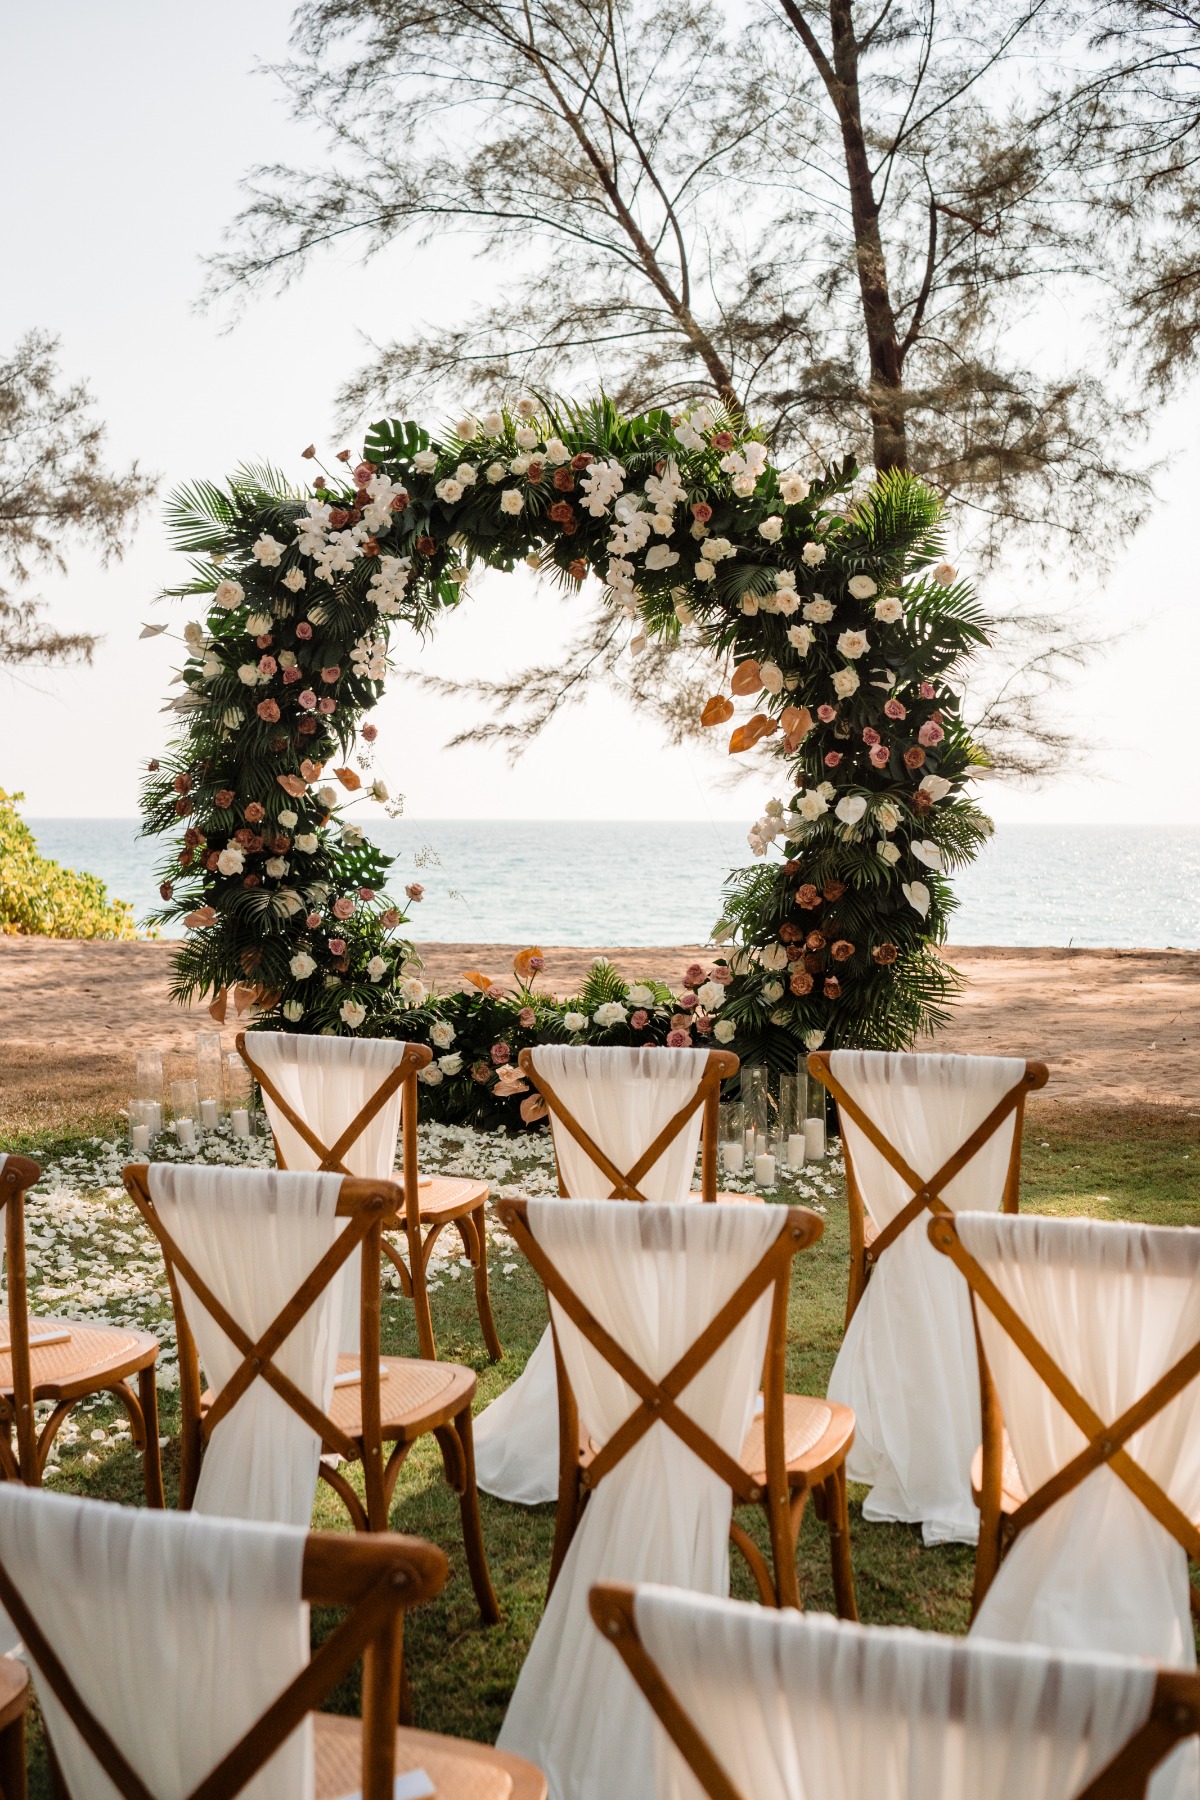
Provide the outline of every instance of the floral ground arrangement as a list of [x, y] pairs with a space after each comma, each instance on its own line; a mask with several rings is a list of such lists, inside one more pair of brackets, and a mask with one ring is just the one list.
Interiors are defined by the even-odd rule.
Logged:
[[953, 902], [948, 873], [972, 856], [990, 828], [965, 789], [985, 758], [962, 723], [956, 680], [986, 629], [970, 590], [944, 561], [939, 500], [920, 482], [892, 473], [864, 486], [850, 464], [807, 475], [777, 468], [755, 430], [711, 405], [626, 419], [603, 398], [588, 406], [530, 398], [460, 422], [434, 437], [410, 420], [372, 426], [360, 461], [349, 452], [302, 491], [271, 470], [244, 469], [223, 488], [200, 482], [175, 496], [169, 519], [192, 576], [176, 592], [204, 614], [185, 625], [177, 739], [150, 766], [144, 792], [145, 830], [173, 840], [161, 871], [162, 921], [182, 920], [189, 935], [175, 962], [175, 993], [238, 1006], [288, 1030], [380, 1033], [427, 998], [403, 936], [406, 896], [387, 894], [388, 862], [348, 815], [356, 795], [388, 796], [372, 772], [376, 730], [368, 716], [382, 693], [396, 625], [422, 633], [465, 598], [473, 569], [531, 563], [571, 590], [598, 576], [609, 604], [627, 619], [633, 655], [653, 637], [693, 636], [726, 672], [722, 692], [696, 694], [697, 718], [714, 731], [732, 724], [730, 754], [764, 745], [780, 759], [779, 790], [750, 835], [761, 863], [730, 876], [721, 933], [741, 951], [722, 1009], [738, 1054], [785, 1069], [804, 1046], [844, 1043], [899, 1047], [939, 1020], [955, 979], [936, 954]]

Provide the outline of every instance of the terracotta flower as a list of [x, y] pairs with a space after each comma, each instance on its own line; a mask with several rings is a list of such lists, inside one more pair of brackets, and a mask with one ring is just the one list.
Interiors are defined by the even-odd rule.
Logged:
[[794, 996], [802, 997], [811, 993], [814, 985], [814, 977], [806, 971], [800, 970], [794, 970], [791, 975], [789, 981], [790, 990]]
[[818, 930], [808, 932], [805, 942], [808, 949], [814, 951], [826, 948], [827, 938]]
[[916, 769], [921, 767], [926, 759], [926, 754], [924, 749], [917, 744], [904, 751], [903, 761], [909, 769]]
[[191, 789], [192, 785], [191, 778], [185, 774], [180, 774], [175, 777], [172, 785], [175, 792], [180, 795], [186, 795]]
[[555, 489], [563, 493], [573, 491], [575, 486], [574, 477], [569, 467], [564, 466], [557, 469], [553, 475], [552, 482]]
[[171, 899], [173, 892], [173, 884], [169, 881], [161, 884], [159, 890], [161, 898], [166, 901]]
[[805, 952], [802, 959], [804, 968], [811, 974], [815, 975], [821, 973], [823, 966], [823, 952]]
[[561, 501], [553, 504], [549, 509], [548, 517], [556, 523], [566, 524], [574, 521], [574, 510], [570, 503], [565, 501]]
[[422, 535], [417, 538], [415, 547], [419, 554], [429, 557], [434, 555], [437, 550], [437, 542], [432, 536]]
[[493, 1072], [491, 1067], [487, 1062], [478, 1061], [472, 1065], [471, 1073], [472, 1077], [477, 1083], [484, 1084], [490, 1082]]
[[899, 953], [896, 945], [890, 941], [886, 941], [872, 948], [871, 954], [874, 961], [883, 966], [888, 966], [896, 961]]
[[193, 808], [193, 800], [188, 796], [184, 795], [176, 800], [174, 808], [176, 814], [181, 817], [186, 816], [192, 812]]
[[214, 797], [214, 806], [220, 810], [227, 810], [232, 807], [235, 799], [234, 791], [226, 788], [217, 791]]
[[577, 454], [572, 458], [569, 466], [576, 471], [580, 471], [590, 466], [595, 460], [592, 453], [582, 452]]
[[271, 723], [277, 723], [281, 717], [279, 706], [274, 700], [267, 699], [259, 702], [256, 708], [258, 716], [266, 722]]
[[822, 903], [822, 897], [818, 889], [811, 883], [802, 884], [796, 891], [795, 900], [799, 906], [807, 910], [816, 910]]
[[847, 890], [845, 884], [835, 879], [831, 879], [825, 883], [822, 890], [825, 900], [831, 903], [835, 903], [843, 898]]
[[245, 807], [243, 815], [248, 824], [255, 824], [262, 822], [266, 816], [264, 807], [256, 801], [252, 801]]
[[855, 945], [850, 940], [840, 939], [834, 942], [831, 947], [831, 955], [836, 962], [845, 962], [851, 959], [855, 953]]
[[831, 1000], [837, 1000], [841, 994], [841, 984], [837, 977], [826, 977], [823, 986], [824, 998]]
[[194, 860], [194, 851], [190, 848], [185, 848], [180, 853], [178, 859], [179, 866], [184, 869], [190, 868]]
[[574, 579], [581, 582], [585, 579], [588, 573], [588, 563], [585, 558], [580, 557], [573, 560], [568, 567], [568, 573]]
[[400, 914], [394, 909], [389, 908], [380, 915], [380, 924], [385, 929], [393, 929], [400, 924]]
[[686, 968], [683, 979], [686, 985], [693, 986], [702, 983], [705, 978], [705, 972], [701, 964], [693, 963]]
[[185, 831], [184, 842], [189, 847], [194, 847], [199, 845], [205, 841], [204, 834], [194, 827], [190, 827]]
[[783, 924], [779, 930], [780, 940], [785, 944], [795, 944], [803, 938], [803, 929], [790, 921]]

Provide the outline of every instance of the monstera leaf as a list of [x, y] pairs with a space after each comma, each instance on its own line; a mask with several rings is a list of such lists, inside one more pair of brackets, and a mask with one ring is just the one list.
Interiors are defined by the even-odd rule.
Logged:
[[429, 447], [429, 434], [412, 420], [380, 420], [372, 424], [367, 431], [364, 444], [364, 455], [367, 460], [377, 463], [393, 460], [409, 460], [419, 452]]

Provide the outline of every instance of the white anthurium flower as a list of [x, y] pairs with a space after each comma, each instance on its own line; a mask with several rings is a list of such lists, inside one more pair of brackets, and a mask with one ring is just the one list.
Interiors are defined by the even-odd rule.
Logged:
[[716, 1011], [724, 1002], [725, 991], [722, 984], [715, 982], [705, 982], [696, 991], [701, 1005], [710, 1013]]
[[904, 613], [903, 605], [900, 599], [895, 597], [888, 597], [877, 600], [873, 609], [875, 618], [882, 624], [892, 624], [903, 623]]
[[514, 516], [520, 514], [523, 508], [524, 500], [520, 491], [515, 489], [504, 489], [500, 496], [500, 508], [503, 513]]
[[780, 475], [777, 480], [780, 496], [786, 506], [800, 503], [807, 497], [810, 490], [810, 483], [797, 473], [792, 472]]
[[373, 983], [379, 982], [388, 971], [389, 964], [382, 956], [374, 955], [366, 965], [366, 971], [369, 978]]
[[463, 1060], [461, 1053], [454, 1052], [438, 1058], [437, 1067], [447, 1077], [455, 1076], [462, 1072]]
[[245, 591], [241, 584], [235, 580], [228, 578], [221, 581], [213, 592], [212, 599], [213, 604], [227, 611], [236, 610], [244, 603]]
[[674, 602], [674, 610], [676, 618], [681, 626], [687, 626], [695, 621], [695, 614], [684, 598], [676, 598]]
[[569, 1012], [564, 1015], [564, 1025], [567, 1030], [573, 1033], [580, 1033], [586, 1029], [588, 1022], [587, 1015], [577, 1012]]
[[602, 1004], [593, 1015], [593, 1021], [598, 1027], [608, 1028], [624, 1022], [628, 1016], [627, 1008], [615, 1001]]
[[290, 829], [298, 823], [298, 815], [293, 809], [283, 809], [278, 816], [278, 823], [286, 829]]
[[938, 845], [931, 840], [911, 840], [909, 846], [910, 853], [920, 862], [931, 869], [940, 870], [943, 866], [942, 853]]
[[857, 825], [866, 813], [868, 802], [866, 797], [859, 794], [846, 796], [838, 802], [835, 808], [835, 816], [844, 824], [850, 827]]
[[430, 1028], [430, 1041], [437, 1049], [448, 1049], [453, 1043], [456, 1036], [455, 1027], [448, 1021], [438, 1020]]
[[859, 689], [860, 683], [857, 673], [850, 665], [834, 672], [832, 683], [835, 693], [841, 698], [848, 698]]
[[252, 545], [252, 554], [263, 567], [275, 567], [279, 565], [286, 546], [264, 532]]
[[370, 793], [375, 800], [380, 803], [386, 803], [390, 797], [389, 791], [386, 785], [382, 780], [377, 778], [371, 784]]
[[730, 1019], [721, 1019], [716, 1022], [713, 1029], [713, 1036], [719, 1043], [726, 1044], [732, 1041], [736, 1035], [736, 1027]]
[[803, 606], [803, 618], [811, 623], [820, 624], [827, 623], [833, 619], [835, 609], [833, 603], [823, 597], [818, 595]]
[[760, 967], [769, 972], [776, 973], [787, 967], [788, 959], [786, 946], [778, 941], [764, 946], [757, 953], [757, 960]]
[[783, 522], [781, 515], [772, 515], [760, 522], [757, 533], [769, 542], [777, 542], [782, 534]]
[[305, 951], [295, 953], [290, 960], [289, 967], [292, 976], [298, 980], [306, 980], [315, 973], [317, 965], [313, 957]]
[[923, 791], [936, 803], [944, 799], [951, 791], [952, 783], [944, 777], [930, 774], [924, 777], [919, 785], [919, 791]]
[[655, 1004], [655, 996], [653, 991], [648, 985], [638, 983], [630, 987], [628, 997], [630, 1003], [635, 1007], [642, 1008]]
[[436, 453], [431, 448], [416, 453], [413, 458], [413, 467], [418, 473], [425, 474], [433, 473], [437, 466], [438, 458]]
[[801, 554], [803, 562], [810, 567], [815, 567], [824, 562], [826, 555], [825, 545], [810, 541], [804, 544]]
[[874, 596], [878, 591], [876, 582], [869, 576], [864, 574], [858, 574], [850, 578], [847, 584], [849, 593], [856, 599], [865, 600]]
[[783, 683], [783, 673], [777, 664], [771, 661], [767, 661], [760, 664], [760, 678], [763, 689], [770, 694], [777, 695], [782, 691]]
[[289, 1022], [296, 1023], [303, 1017], [305, 1008], [300, 1001], [293, 999], [284, 1003], [283, 1009], [283, 1015]]
[[782, 999], [784, 991], [783, 985], [777, 980], [773, 979], [763, 984], [761, 991], [761, 997], [768, 1005], [773, 1005]]
[[815, 1030], [806, 1034], [804, 1039], [805, 1047], [811, 1052], [820, 1049], [824, 1041], [824, 1031]]
[[787, 633], [788, 641], [801, 657], [806, 657], [814, 641], [814, 634], [808, 625], [789, 626]]
[[923, 919], [928, 916], [931, 903], [931, 896], [928, 887], [920, 881], [911, 883], [902, 883], [902, 892], [906, 900]]
[[885, 838], [880, 840], [876, 846], [878, 855], [886, 863], [893, 866], [900, 860], [901, 852], [896, 845]]
[[849, 660], [855, 660], [863, 656], [869, 647], [869, 640], [864, 632], [846, 630], [841, 633], [836, 641], [839, 653]]
[[644, 565], [647, 571], [660, 571], [672, 567], [680, 561], [679, 554], [671, 550], [664, 544], [655, 544], [646, 553], [644, 559]]

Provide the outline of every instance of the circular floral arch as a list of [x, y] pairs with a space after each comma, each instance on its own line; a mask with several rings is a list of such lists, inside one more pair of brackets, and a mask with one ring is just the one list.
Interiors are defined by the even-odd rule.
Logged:
[[[586, 405], [530, 398], [463, 421], [433, 437], [410, 420], [373, 425], [357, 467], [348, 454], [301, 492], [270, 469], [244, 467], [223, 487], [198, 482], [173, 496], [168, 517], [177, 545], [191, 556], [191, 579], [172, 593], [200, 605], [204, 618], [186, 625], [182, 691], [171, 703], [181, 730], [144, 784], [145, 832], [170, 834], [159, 921], [182, 920], [187, 934], [174, 960], [174, 996], [208, 995], [220, 1015], [228, 996], [286, 1030], [403, 1035], [426, 994], [412, 971], [403, 898], [387, 893], [390, 860], [346, 816], [349, 797], [384, 790], [370, 779], [371, 713], [383, 690], [390, 637], [399, 625], [420, 630], [463, 600], [473, 566], [508, 569], [526, 560], [575, 588], [595, 572], [637, 636], [696, 637], [727, 673], [724, 691], [696, 694], [697, 716], [738, 754], [764, 742], [779, 759], [778, 792], [749, 836], [760, 862], [731, 874], [725, 896], [720, 1006], [692, 1003], [689, 1026], [782, 1069], [817, 1043], [899, 1047], [938, 1020], [956, 979], [934, 951], [953, 903], [946, 873], [973, 855], [990, 827], [964, 789], [984, 758], [962, 723], [956, 677], [986, 630], [971, 592], [944, 562], [939, 499], [918, 480], [893, 472], [864, 487], [849, 462], [810, 478], [778, 468], [757, 431], [713, 404], [627, 418], [602, 397]], [[619, 1003], [585, 1029], [603, 1041], [645, 1041]]]

